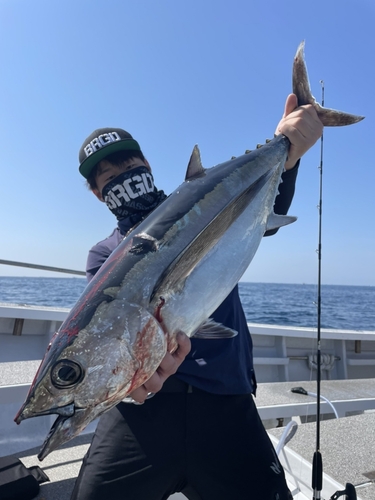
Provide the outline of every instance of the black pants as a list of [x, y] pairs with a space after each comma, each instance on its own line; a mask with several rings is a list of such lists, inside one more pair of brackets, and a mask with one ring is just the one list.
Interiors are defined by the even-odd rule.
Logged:
[[72, 496], [73, 500], [165, 500], [174, 493], [181, 491], [189, 500], [288, 500], [292, 498], [287, 488], [283, 471], [260, 419], [251, 395], [235, 396], [220, 396], [193, 389], [172, 377], [166, 383], [163, 391], [141, 405], [122, 403], [102, 416], [100, 420], [90, 448], [84, 459]]

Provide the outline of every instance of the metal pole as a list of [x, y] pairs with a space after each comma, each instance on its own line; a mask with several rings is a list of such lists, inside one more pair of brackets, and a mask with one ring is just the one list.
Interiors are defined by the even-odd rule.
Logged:
[[32, 268], [42, 270], [51, 271], [70, 274], [85, 276], [87, 274], [83, 271], [80, 271], [49, 266], [20, 262], [14, 261], [4, 260], [0, 259], [0, 264], [15, 266], [28, 268]]

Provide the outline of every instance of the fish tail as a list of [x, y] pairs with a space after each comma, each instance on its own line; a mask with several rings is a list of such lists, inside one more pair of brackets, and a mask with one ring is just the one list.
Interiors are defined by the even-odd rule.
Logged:
[[310, 104], [315, 108], [319, 118], [324, 126], [342, 126], [354, 124], [364, 119], [364, 117], [362, 116], [350, 114], [345, 112], [323, 107], [317, 102], [311, 92], [304, 54], [305, 41], [301, 41], [294, 58], [293, 71], [293, 92], [297, 97], [299, 106], [303, 105]]

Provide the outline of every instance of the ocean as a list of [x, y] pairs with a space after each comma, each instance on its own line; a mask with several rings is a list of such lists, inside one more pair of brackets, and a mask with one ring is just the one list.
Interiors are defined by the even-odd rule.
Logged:
[[[248, 322], [254, 323], [313, 327], [317, 327], [317, 286], [308, 284], [294, 284], [248, 283], [243, 282], [239, 284], [240, 296]], [[321, 302], [321, 327], [325, 328], [375, 331], [375, 287], [369, 286], [352, 286], [322, 285]], [[42, 278], [20, 277], [0, 277], [0, 303], [7, 303], [62, 307], [69, 308], [73, 306], [86, 286], [86, 278]]]

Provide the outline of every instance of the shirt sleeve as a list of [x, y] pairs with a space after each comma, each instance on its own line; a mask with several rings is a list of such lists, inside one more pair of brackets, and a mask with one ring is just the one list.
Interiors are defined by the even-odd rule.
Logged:
[[109, 250], [103, 245], [99, 243], [92, 248], [89, 252], [87, 260], [86, 271], [86, 277], [89, 282], [98, 271], [104, 263], [110, 254]]
[[113, 251], [118, 245], [121, 241], [123, 237], [118, 229], [115, 229], [109, 237], [93, 246], [89, 252], [86, 265], [86, 277], [88, 281], [92, 281], [91, 280]]

